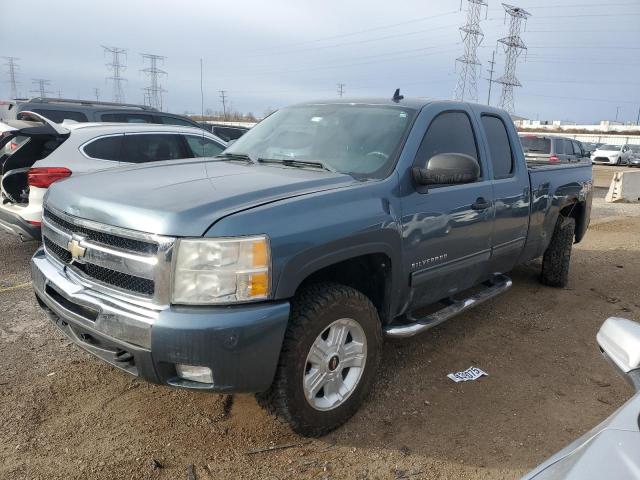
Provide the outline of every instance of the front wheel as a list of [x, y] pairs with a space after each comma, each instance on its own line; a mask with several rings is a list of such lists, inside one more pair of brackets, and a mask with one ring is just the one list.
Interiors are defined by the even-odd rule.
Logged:
[[288, 423], [295, 432], [307, 436], [321, 436], [344, 424], [357, 410], [369, 392], [380, 360], [382, 340], [380, 322], [376, 309], [367, 297], [354, 288], [332, 283], [325, 283], [308, 287], [292, 301], [291, 318], [285, 337], [275, 379], [269, 390], [256, 396], [259, 403], [269, 411]]
[[616, 160], [616, 164], [617, 166], [621, 165], [621, 157], [618, 157], [617, 162]]

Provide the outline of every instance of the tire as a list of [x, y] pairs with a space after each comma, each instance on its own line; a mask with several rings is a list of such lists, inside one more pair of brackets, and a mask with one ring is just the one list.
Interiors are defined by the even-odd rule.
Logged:
[[572, 246], [574, 241], [575, 229], [575, 219], [573, 218], [560, 216], [557, 221], [551, 241], [546, 250], [543, 257], [541, 279], [542, 284], [554, 287], [565, 287], [568, 282], [568, 278]]
[[621, 157], [618, 157], [616, 164], [618, 166], [622, 165], [621, 164]]
[[[370, 391], [380, 361], [382, 341], [381, 326], [376, 308], [364, 294], [353, 288], [333, 283], [322, 283], [305, 288], [292, 302], [289, 325], [286, 331], [278, 366], [273, 383], [267, 391], [256, 395], [256, 399], [261, 406], [289, 425], [296, 433], [311, 437], [322, 436], [342, 425], [356, 412]], [[327, 391], [324, 386], [308, 399], [304, 389], [313, 375], [324, 375], [334, 379], [327, 381]], [[341, 355], [347, 356], [347, 349], [360, 349], [363, 342], [365, 346], [364, 353], [359, 354], [361, 366], [346, 367], [336, 358]], [[311, 349], [317, 345], [344, 345], [343, 350], [321, 357], [327, 361], [314, 362], [320, 349]], [[344, 336], [345, 343], [333, 338], [344, 328], [349, 331]], [[335, 394], [336, 385], [342, 385], [346, 390], [340, 390], [344, 395]], [[339, 401], [334, 407], [330, 405], [331, 401]], [[316, 391], [311, 387], [308, 392]]]

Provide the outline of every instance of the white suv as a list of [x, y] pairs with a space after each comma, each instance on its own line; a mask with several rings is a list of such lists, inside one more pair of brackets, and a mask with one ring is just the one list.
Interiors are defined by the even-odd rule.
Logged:
[[602, 163], [618, 165], [629, 163], [633, 155], [631, 150], [628, 145], [621, 145], [605, 144], [597, 148], [591, 155], [592, 163]]
[[198, 157], [212, 157], [223, 151], [228, 145], [216, 136], [199, 128], [170, 125], [118, 123], [68, 123], [56, 124], [37, 114], [28, 113], [24, 118], [32, 121], [8, 121], [12, 129], [4, 132], [0, 138], [0, 145], [4, 145], [17, 138], [22, 139], [18, 147], [7, 152], [4, 148], [0, 149], [5, 154], [0, 156], [1, 178], [0, 228], [26, 240], [39, 239], [43, 197], [47, 189], [53, 182], [71, 176], [130, 164]]

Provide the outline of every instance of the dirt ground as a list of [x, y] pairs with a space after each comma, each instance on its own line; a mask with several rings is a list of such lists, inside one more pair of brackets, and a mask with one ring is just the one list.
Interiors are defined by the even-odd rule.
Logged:
[[[4, 367], [0, 373], [0, 479], [210, 479], [233, 478], [287, 479], [307, 478], [356, 479], [515, 479], [608, 416], [631, 395], [631, 389], [602, 359], [594, 337], [604, 319], [614, 314], [640, 320], [640, 300], [637, 295], [637, 282], [640, 277], [640, 206], [617, 216], [599, 214], [601, 201], [594, 203], [594, 223], [583, 242], [574, 248], [570, 284], [565, 290], [544, 287], [538, 283], [539, 264], [520, 267], [511, 273], [515, 284], [509, 292], [419, 337], [385, 344], [383, 366], [371, 397], [349, 423], [327, 437], [310, 441], [294, 434], [259, 408], [251, 395], [227, 397], [178, 390], [146, 384], [95, 359], [68, 342], [39, 311], [29, 286], [28, 261], [36, 244], [22, 244], [0, 233], [0, 364]], [[474, 365], [490, 374], [474, 382], [454, 384], [445, 375]], [[254, 454], [250, 450], [294, 444], [290, 447]]]

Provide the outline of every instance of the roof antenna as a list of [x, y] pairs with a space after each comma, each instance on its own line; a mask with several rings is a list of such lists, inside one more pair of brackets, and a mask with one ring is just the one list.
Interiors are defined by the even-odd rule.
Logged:
[[395, 91], [393, 96], [392, 99], [394, 102], [398, 102], [403, 99], [404, 99], [404, 96], [400, 94], [400, 90], [398, 87]]

